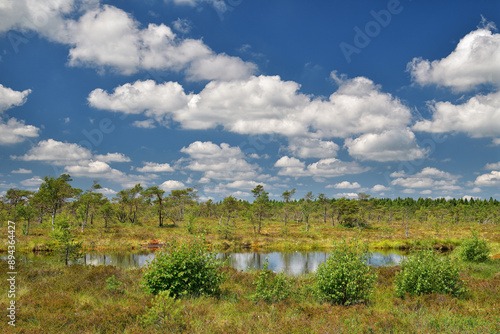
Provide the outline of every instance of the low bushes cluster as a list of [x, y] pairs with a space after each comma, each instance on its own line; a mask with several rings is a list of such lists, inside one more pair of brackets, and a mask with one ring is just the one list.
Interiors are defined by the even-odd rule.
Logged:
[[472, 235], [468, 238], [463, 241], [458, 251], [459, 256], [463, 261], [472, 262], [483, 262], [489, 259], [490, 250], [487, 244], [486, 240], [479, 238], [478, 233], [472, 230]]
[[322, 300], [335, 304], [347, 305], [366, 301], [373, 289], [377, 276], [374, 270], [366, 264], [369, 254], [367, 245], [362, 245], [356, 241], [349, 243], [344, 240], [336, 244], [333, 250], [325, 263], [320, 264], [315, 275], [316, 279], [315, 289], [318, 297]]
[[184, 305], [180, 300], [176, 299], [171, 295], [170, 291], [166, 290], [167, 291], [160, 291], [154, 298], [152, 305], [140, 319], [141, 324], [145, 327], [150, 327], [157, 328], [170, 333], [180, 332], [186, 329], [186, 325], [183, 319]]
[[448, 294], [458, 297], [463, 295], [466, 291], [464, 283], [459, 277], [459, 265], [454, 257], [450, 255], [446, 256], [440, 255], [429, 247], [425, 249], [417, 250], [412, 253], [401, 262], [402, 271], [396, 273], [395, 282], [395, 290], [397, 296], [402, 297], [406, 294], [417, 295], [437, 293], [442, 294]]
[[107, 279], [106, 282], [107, 283], [106, 290], [108, 290], [112, 292], [116, 292], [121, 291], [120, 288], [121, 287], [123, 283], [117, 280], [115, 276], [116, 275], [113, 275]]
[[221, 290], [220, 286], [224, 278], [224, 276], [221, 270], [224, 264], [220, 261], [216, 259], [216, 254], [208, 252], [203, 238], [198, 237], [186, 243], [179, 244], [173, 240], [163, 252], [158, 252], [153, 260], [146, 267], [143, 277], [143, 284], [147, 292], [155, 295], [162, 291], [169, 291], [170, 296], [177, 297], [188, 295], [209, 295], [216, 296], [220, 294]]
[[280, 273], [276, 274], [271, 270], [269, 268], [269, 263], [268, 259], [266, 259], [262, 270], [257, 274], [257, 279], [253, 282], [256, 287], [256, 293], [252, 297], [253, 300], [262, 300], [268, 303], [274, 302], [278, 302], [286, 299], [290, 297], [292, 293], [292, 286], [290, 281], [284, 273]]

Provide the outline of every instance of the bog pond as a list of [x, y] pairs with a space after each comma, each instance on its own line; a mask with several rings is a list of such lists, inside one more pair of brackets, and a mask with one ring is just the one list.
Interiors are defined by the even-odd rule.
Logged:
[[[315, 272], [319, 264], [326, 261], [329, 252], [232, 252], [230, 253], [218, 253], [217, 257], [224, 260], [228, 260], [229, 265], [234, 268], [241, 271], [246, 271], [257, 270], [262, 268], [266, 259], [269, 261], [269, 268], [275, 272], [284, 272], [289, 275], [300, 275]], [[81, 260], [88, 265], [112, 265], [124, 268], [139, 268], [144, 266], [155, 257], [155, 252], [149, 252], [147, 253], [89, 253]], [[373, 266], [389, 266], [398, 265], [404, 256], [404, 253], [391, 252], [385, 253], [377, 252], [373, 252], [366, 264]]]
[[[232, 267], [240, 271], [248, 271], [257, 270], [262, 268], [266, 259], [269, 261], [269, 268], [277, 273], [281, 272], [295, 276], [315, 272], [319, 264], [326, 261], [329, 253], [316, 251], [304, 252], [305, 251], [285, 252], [245, 252], [237, 252], [217, 253], [217, 257], [223, 260], [228, 260], [228, 264]], [[140, 268], [144, 266], [155, 257], [156, 252], [148, 251], [146, 252], [87, 253], [79, 262], [88, 265], [111, 265], [127, 269], [131, 269]], [[376, 267], [381, 266], [391, 266], [398, 265], [404, 257], [406, 253], [392, 251], [387, 253], [373, 251], [366, 264]], [[54, 255], [30, 253], [17, 258], [22, 261], [54, 261]], [[6, 254], [1, 254], [0, 260], [6, 260]]]

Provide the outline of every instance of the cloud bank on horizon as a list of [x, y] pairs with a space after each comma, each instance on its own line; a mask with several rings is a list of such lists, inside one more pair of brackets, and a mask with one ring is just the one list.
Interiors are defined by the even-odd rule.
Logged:
[[[220, 199], [231, 194], [250, 200], [252, 188], [261, 183], [276, 198], [286, 189], [297, 188], [299, 196], [311, 191], [333, 197], [354, 196], [358, 192], [367, 192], [377, 197], [500, 197], [500, 41], [495, 24], [500, 18], [480, 19], [489, 7], [467, 4], [477, 24], [464, 34], [452, 29], [447, 32], [455, 42], [433, 48], [431, 27], [420, 32], [425, 44], [413, 43], [410, 52], [401, 49], [394, 34], [401, 31], [413, 36], [420, 27], [411, 26], [430, 4], [398, 3], [402, 11], [372, 37], [370, 44], [346, 62], [339, 47], [347, 35], [337, 31], [357, 31], [360, 18], [346, 8], [323, 8], [322, 13], [335, 9], [344, 21], [332, 23], [312, 9], [310, 13], [293, 0], [287, 7], [289, 18], [308, 17], [332, 26], [330, 30], [299, 23], [305, 35], [292, 35], [269, 14], [264, 15], [259, 27], [244, 19], [255, 12], [276, 13], [276, 4], [242, 2], [236, 7], [222, 0], [168, 1], [120, 8], [112, 2], [59, 0], [37, 3], [25, 0], [0, 4], [0, 67], [4, 73], [0, 79], [0, 195], [11, 187], [36, 189], [45, 175], [69, 173], [80, 188], [87, 188], [94, 178], [104, 184], [103, 193], [110, 195], [139, 183], [148, 186], [156, 185], [167, 191], [196, 186], [202, 199]], [[340, 41], [327, 47], [322, 43], [309, 44], [312, 34]], [[288, 43], [295, 43], [295, 54], [287, 53]], [[361, 4], [369, 15], [374, 4]], [[333, 60], [316, 55], [330, 53]], [[445, 4], [434, 4], [444, 10]], [[334, 30], [336, 24], [344, 29]]]

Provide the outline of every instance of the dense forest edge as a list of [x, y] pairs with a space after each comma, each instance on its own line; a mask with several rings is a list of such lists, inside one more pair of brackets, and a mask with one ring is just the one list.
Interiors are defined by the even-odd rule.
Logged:
[[[313, 195], [310, 191], [302, 198], [296, 198], [294, 189], [283, 191], [281, 200], [272, 200], [261, 184], [252, 189], [253, 202], [242, 200], [229, 196], [220, 201], [199, 201], [196, 188], [173, 190], [168, 194], [158, 187], [145, 188], [138, 184], [131, 188], [119, 191], [111, 200], [98, 191], [101, 187], [97, 180], [86, 190], [72, 188], [70, 175], [64, 174], [57, 178], [45, 177], [37, 192], [10, 188], [0, 200], [0, 229], [7, 229], [7, 221], [16, 221], [17, 251], [53, 251], [62, 240], [59, 231], [64, 230], [65, 238], [80, 243], [82, 250], [139, 250], [150, 245], [167, 243], [170, 238], [188, 238], [193, 235], [204, 235], [208, 245], [217, 250], [241, 249], [308, 250], [331, 248], [332, 240], [357, 238], [377, 249], [407, 249], [431, 242], [435, 248], [453, 249], [474, 230], [487, 240], [492, 250], [492, 257], [500, 257], [500, 202], [496, 200], [427, 198], [374, 198], [361, 192], [356, 199], [329, 198], [324, 194]], [[0, 246], [0, 250], [6, 251], [8, 243], [6, 239]]]

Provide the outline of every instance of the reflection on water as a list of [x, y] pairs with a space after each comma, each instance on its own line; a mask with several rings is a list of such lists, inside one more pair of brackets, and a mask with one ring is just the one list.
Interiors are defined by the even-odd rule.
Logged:
[[[329, 253], [323, 252], [291, 252], [287, 253], [279, 252], [264, 253], [256, 252], [242, 252], [238, 253], [219, 253], [217, 257], [224, 260], [228, 260], [229, 265], [241, 271], [256, 270], [262, 268], [266, 258], [269, 260], [269, 268], [275, 272], [284, 272], [290, 275], [298, 275], [315, 272], [319, 264], [326, 261]], [[144, 267], [146, 261], [154, 259], [155, 253], [141, 254], [124, 253], [120, 254], [87, 254], [84, 259], [84, 264], [99, 265], [112, 265], [128, 269]], [[368, 259], [368, 264], [374, 266], [389, 266], [398, 265], [404, 255], [392, 253], [384, 254], [376, 252]]]
[[[255, 270], [262, 268], [267, 257], [269, 264], [269, 269], [275, 272], [283, 272], [289, 275], [300, 275], [315, 272], [319, 264], [325, 262], [329, 254], [325, 252], [298, 252], [284, 253], [280, 252], [264, 253], [252, 252], [254, 253], [222, 253], [218, 255], [219, 258], [228, 259], [230, 266], [242, 271]], [[399, 264], [403, 256], [395, 253], [384, 254], [380, 253], [373, 253], [368, 260], [368, 264], [374, 266], [391, 266]]]
[[118, 253], [108, 254], [96, 253], [94, 254], [86, 254], [84, 259], [84, 263], [88, 265], [111, 265], [123, 268], [128, 269], [140, 268], [146, 265], [146, 261], [154, 259], [155, 253], [138, 254], [136, 253]]
[[[269, 261], [269, 268], [275, 272], [284, 272], [289, 275], [298, 275], [315, 272], [319, 264], [326, 261], [329, 253], [325, 252], [272, 252], [268, 253], [256, 252], [234, 252], [232, 253], [221, 253], [217, 254], [217, 258], [227, 260], [230, 266], [242, 271], [257, 270], [262, 268], [267, 257]], [[146, 265], [148, 260], [152, 260], [155, 256], [155, 252], [139, 253], [124, 252], [118, 253], [105, 254], [101, 253], [88, 253], [78, 262], [87, 265], [111, 265], [127, 269], [141, 268]], [[374, 252], [368, 260], [368, 264], [374, 266], [389, 266], [398, 265], [404, 256], [402, 253], [384, 253]], [[18, 261], [55, 261], [54, 255], [48, 255], [31, 253], [16, 257]], [[0, 261], [7, 261], [7, 255], [0, 255]]]

